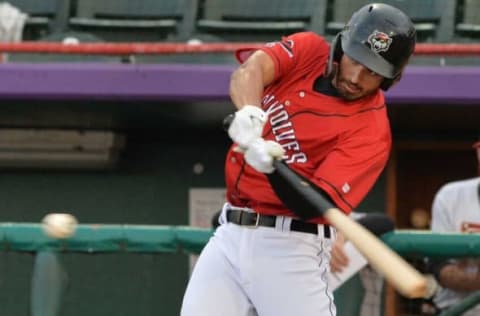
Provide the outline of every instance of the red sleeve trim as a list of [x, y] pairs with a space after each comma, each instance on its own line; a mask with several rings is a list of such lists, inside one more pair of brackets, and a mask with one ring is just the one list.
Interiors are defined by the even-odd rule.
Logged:
[[241, 64], [242, 64], [257, 50], [259, 50], [256, 48], [242, 48], [235, 51], [235, 57], [237, 61]]

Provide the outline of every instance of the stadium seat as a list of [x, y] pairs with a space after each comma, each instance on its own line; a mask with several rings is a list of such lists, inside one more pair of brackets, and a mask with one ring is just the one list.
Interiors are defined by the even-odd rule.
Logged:
[[263, 41], [276, 40], [281, 36], [300, 31], [310, 30], [323, 33], [323, 28], [325, 17], [326, 0], [246, 0], [242, 1], [234, 0], [205, 0], [202, 7], [201, 14], [196, 23], [196, 30], [201, 34], [208, 34], [212, 36], [217, 36], [219, 40], [234, 41]]
[[8, 0], [9, 3], [28, 15], [23, 34], [23, 40], [35, 40], [56, 31], [64, 30], [66, 26], [66, 20], [69, 13], [70, 5], [70, 0], [61, 1], [53, 0]]
[[363, 6], [367, 4], [371, 3], [371, 1], [365, 0], [336, 0], [331, 2], [331, 6], [327, 9], [330, 13], [327, 18], [326, 27], [326, 35], [334, 35], [341, 31], [344, 27], [346, 23], [350, 18], [354, 11]]
[[78, 0], [75, 9], [74, 16], [70, 18], [69, 25], [72, 29], [79, 30], [85, 30], [93, 33], [107, 41], [156, 41], [185, 36], [193, 26], [193, 22], [196, 15], [197, 5], [197, 0], [120, 0], [110, 1], [88, 0]]
[[479, 37], [480, 35], [480, 1], [476, 0], [465, 0], [463, 4], [463, 8], [460, 13], [459, 23], [455, 25], [455, 30], [458, 35], [468, 37]]
[[[398, 8], [405, 12], [412, 20], [416, 26], [417, 32], [418, 40], [422, 42], [450, 42], [453, 36], [456, 1], [452, 0], [384, 0], [379, 2], [389, 4]], [[367, 0], [334, 0], [331, 10], [331, 19], [327, 21], [326, 26], [328, 34], [335, 34], [340, 31], [348, 20], [352, 13], [362, 6], [372, 2]]]

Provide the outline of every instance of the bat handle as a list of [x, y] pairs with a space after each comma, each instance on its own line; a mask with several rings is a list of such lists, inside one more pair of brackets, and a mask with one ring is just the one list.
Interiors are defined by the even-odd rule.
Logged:
[[287, 167], [285, 164], [283, 159], [274, 159], [273, 162], [273, 166], [275, 169]]
[[226, 116], [223, 121], [223, 128], [225, 131], [229, 131], [228, 130], [235, 117], [235, 114], [233, 113]]
[[[285, 170], [290, 168], [286, 163], [284, 159], [280, 158], [275, 159], [274, 157], [273, 162], [273, 166], [274, 168], [277, 172], [282, 173], [289, 172]], [[282, 170], [284, 171], [281, 171]]]

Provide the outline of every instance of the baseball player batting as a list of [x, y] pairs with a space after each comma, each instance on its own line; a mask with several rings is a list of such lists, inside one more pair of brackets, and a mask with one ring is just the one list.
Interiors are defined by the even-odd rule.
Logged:
[[230, 85], [231, 99], [237, 109], [227, 131], [234, 143], [227, 154], [225, 168], [227, 196], [220, 218], [221, 223], [199, 257], [186, 290], [181, 310], [181, 316], [293, 316], [330, 316], [337, 315], [332, 293], [328, 285], [330, 248], [335, 236], [335, 230], [314, 204], [280, 177], [276, 169], [285, 166], [301, 176], [305, 185], [314, 188], [327, 204], [348, 214], [359, 204], [371, 188], [386, 164], [391, 146], [390, 127], [383, 93], [399, 80], [403, 70], [414, 50], [416, 34], [412, 21], [400, 10], [386, 4], [370, 4], [359, 9], [330, 45], [320, 36], [311, 32], [296, 33], [256, 50], [242, 49], [235, 54], [242, 65], [232, 73]]

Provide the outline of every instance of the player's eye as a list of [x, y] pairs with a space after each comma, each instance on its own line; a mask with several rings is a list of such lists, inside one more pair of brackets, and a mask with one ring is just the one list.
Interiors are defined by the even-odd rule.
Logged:
[[374, 71], [370, 69], [368, 69], [369, 73], [370, 76], [375, 77], [380, 77], [381, 75]]

